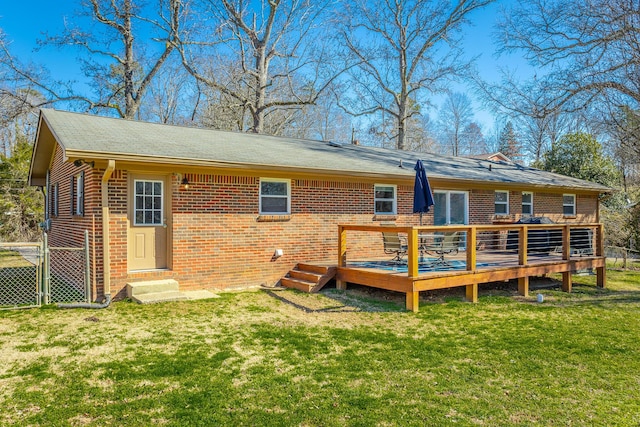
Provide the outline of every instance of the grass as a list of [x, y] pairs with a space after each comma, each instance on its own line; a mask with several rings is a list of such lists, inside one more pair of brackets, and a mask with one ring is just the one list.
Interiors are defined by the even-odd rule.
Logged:
[[[481, 287], [479, 304], [464, 303], [458, 290], [425, 294], [418, 314], [403, 311], [404, 295], [354, 288], [345, 292], [332, 289], [310, 295], [292, 291], [268, 291], [225, 293], [213, 300], [146, 305], [118, 302], [101, 311], [42, 309], [0, 312], [0, 425], [138, 426], [142, 425], [359, 426], [525, 425], [636, 426], [640, 423], [640, 272], [608, 271], [608, 289], [596, 289], [593, 276], [574, 276], [574, 292], [566, 294], [553, 287], [533, 291], [530, 298], [517, 297], [513, 286]], [[538, 291], [545, 295], [545, 303], [534, 302]]]

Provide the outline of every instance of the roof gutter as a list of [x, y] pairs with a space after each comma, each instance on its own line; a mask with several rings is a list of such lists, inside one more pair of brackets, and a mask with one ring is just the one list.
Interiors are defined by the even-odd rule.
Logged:
[[110, 255], [109, 251], [110, 237], [110, 231], [109, 227], [110, 219], [110, 215], [108, 203], [108, 182], [112, 175], [115, 168], [115, 160], [109, 159], [108, 163], [102, 178], [101, 183], [102, 227], [103, 239], [102, 238], [103, 262], [103, 292], [106, 297], [110, 298], [111, 289], [110, 288]]
[[[388, 179], [412, 182], [414, 178], [414, 174], [383, 173], [371, 171], [351, 171], [347, 174], [341, 174], [337, 171], [317, 168], [269, 165], [254, 163], [243, 163], [209, 160], [204, 160], [185, 158], [153, 156], [137, 156], [133, 159], [131, 155], [120, 153], [93, 152], [82, 150], [68, 150], [66, 154], [71, 158], [89, 158], [97, 160], [109, 160], [118, 161], [122, 164], [147, 164], [179, 166], [197, 168], [216, 168], [235, 171], [257, 171], [299, 174], [303, 175], [324, 176], [352, 178], [364, 178], [373, 180]], [[523, 183], [470, 179], [454, 179], [437, 176], [429, 176], [431, 183], [442, 183], [447, 187], [454, 182], [456, 187], [463, 186], [477, 187], [496, 188], [523, 188]], [[531, 184], [524, 190], [574, 191], [592, 193], [609, 193], [611, 189], [580, 187], [563, 185]]]

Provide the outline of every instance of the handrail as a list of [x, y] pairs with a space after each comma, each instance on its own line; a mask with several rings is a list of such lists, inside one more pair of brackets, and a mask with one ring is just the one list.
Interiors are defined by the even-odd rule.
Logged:
[[436, 233], [460, 231], [465, 232], [467, 245], [466, 256], [466, 271], [476, 270], [478, 233], [490, 231], [507, 231], [516, 230], [518, 234], [518, 265], [524, 265], [528, 264], [528, 235], [530, 230], [562, 230], [562, 260], [571, 260], [571, 230], [588, 228], [594, 230], [595, 240], [593, 256], [600, 257], [604, 256], [604, 246], [603, 225], [599, 223], [572, 223], [570, 224], [502, 224], [498, 225], [486, 224], [431, 226], [396, 226], [374, 225], [339, 225], [338, 246], [339, 252], [338, 267], [346, 267], [347, 259], [347, 231], [380, 232], [390, 232], [407, 233], [408, 243], [408, 269], [407, 273], [409, 277], [416, 277], [418, 273], [419, 235], [426, 233]]

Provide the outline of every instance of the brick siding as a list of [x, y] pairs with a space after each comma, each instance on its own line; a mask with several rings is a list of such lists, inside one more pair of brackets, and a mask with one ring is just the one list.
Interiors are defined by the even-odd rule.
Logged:
[[[117, 297], [123, 296], [126, 282], [160, 278], [175, 278], [183, 289], [213, 288], [220, 289], [274, 284], [299, 262], [337, 260], [337, 224], [375, 224], [418, 225], [419, 215], [412, 213], [413, 184], [397, 184], [398, 215], [374, 215], [374, 184], [392, 184], [380, 180], [365, 182], [313, 179], [291, 179], [291, 215], [281, 216], [259, 216], [259, 176], [229, 176], [218, 174], [171, 174], [169, 193], [171, 203], [169, 265], [167, 270], [136, 272], [129, 272], [127, 264], [128, 214], [128, 174], [126, 170], [116, 169], [108, 182], [110, 221], [111, 292]], [[59, 216], [53, 218], [50, 239], [52, 245], [81, 245], [84, 229], [89, 230], [95, 250], [97, 292], [101, 295], [103, 281], [102, 256], [101, 179], [105, 171], [85, 165], [78, 168], [62, 161], [61, 150], [56, 150], [51, 172], [51, 184], [59, 183]], [[577, 196], [577, 216], [565, 219], [562, 214], [562, 194], [534, 192], [534, 216], [547, 216], [558, 222], [592, 222], [596, 221], [597, 196]], [[490, 190], [469, 189], [469, 223], [484, 224], [495, 222], [494, 207], [494, 192]], [[85, 215], [81, 217], [70, 215], [70, 179], [79, 170], [85, 170]], [[521, 215], [521, 192], [510, 191], [510, 216], [499, 220], [516, 221]], [[362, 239], [350, 239], [350, 253], [358, 253], [366, 244], [366, 239], [377, 239], [381, 242], [380, 236], [363, 233]], [[433, 213], [423, 215], [423, 225], [433, 224]], [[179, 184], [184, 176], [189, 180], [189, 188], [185, 189]], [[282, 249], [285, 255], [274, 260], [275, 249]]]

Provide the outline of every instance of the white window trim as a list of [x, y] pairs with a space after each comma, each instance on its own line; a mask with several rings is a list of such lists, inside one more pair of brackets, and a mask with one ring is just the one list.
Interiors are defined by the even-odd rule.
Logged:
[[[577, 211], [576, 207], [577, 203], [577, 199], [575, 194], [563, 194], [562, 198], [563, 206], [563, 215], [566, 216], [575, 216]], [[567, 195], [573, 198], [573, 203], [569, 205], [570, 204], [565, 204], [564, 199]], [[569, 214], [565, 213], [565, 207], [567, 206], [571, 206], [572, 208], [572, 213]]]
[[530, 206], [530, 211], [531, 212], [527, 213], [522, 212], [523, 215], [529, 215], [533, 216], [534, 214], [534, 193], [525, 191], [526, 192], [522, 192], [522, 195], [528, 194], [531, 196], [531, 200], [530, 203], [524, 203], [526, 202], [522, 201], [522, 206], [526, 206], [524, 205]]
[[[259, 184], [259, 215], [291, 215], [291, 180], [289, 179], [262, 178], [261, 178], [260, 177]], [[279, 182], [286, 183], [287, 187], [287, 196], [270, 196], [268, 195], [263, 197], [278, 197], [282, 198], [286, 197], [287, 203], [287, 208], [286, 212], [271, 212], [263, 211], [262, 204], [263, 195], [262, 194], [262, 182]]]
[[469, 224], [469, 192], [464, 191], [450, 190], [434, 190], [434, 194], [440, 194], [445, 195], [445, 202], [444, 206], [445, 212], [445, 222], [442, 224], [434, 224], [436, 225], [461, 225], [456, 223], [452, 224], [451, 219], [452, 216], [451, 211], [451, 195], [464, 195], [464, 221], [462, 224]]
[[[397, 215], [397, 185], [389, 184], [374, 184], [374, 215]], [[378, 198], [375, 196], [377, 187], [389, 187], [393, 188], [393, 199], [383, 198]], [[378, 212], [376, 208], [376, 201], [388, 201], [390, 200], [392, 201], [392, 212]]]
[[[509, 215], [509, 191], [503, 190], [495, 190], [494, 193], [494, 214], [497, 215]], [[495, 195], [498, 193], [506, 193], [506, 202], [502, 202], [498, 203], [496, 202]], [[495, 206], [498, 204], [501, 204], [499, 205], [505, 204], [506, 208], [505, 212], [501, 213], [496, 212]]]

